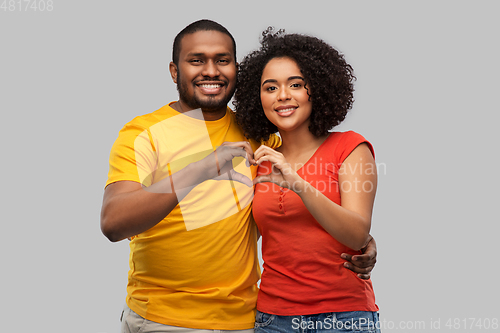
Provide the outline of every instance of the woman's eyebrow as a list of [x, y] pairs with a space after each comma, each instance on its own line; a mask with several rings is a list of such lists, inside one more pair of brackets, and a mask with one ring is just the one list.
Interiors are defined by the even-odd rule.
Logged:
[[299, 76], [292, 76], [288, 78], [288, 82], [289, 81], [296, 79], [299, 79], [305, 81], [303, 77]]
[[[303, 77], [299, 76], [292, 76], [288, 78], [288, 82], [289, 81], [296, 79], [299, 79], [303, 81], [305, 81]], [[275, 79], [268, 79], [264, 81], [261, 86], [262, 86], [267, 83], [275, 83], [278, 81]]]
[[265, 85], [267, 83], [275, 83], [278, 81], [274, 79], [268, 79], [264, 81], [261, 86]]

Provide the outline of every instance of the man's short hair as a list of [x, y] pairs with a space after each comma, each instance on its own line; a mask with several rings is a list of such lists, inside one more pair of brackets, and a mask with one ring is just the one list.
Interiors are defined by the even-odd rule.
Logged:
[[179, 58], [181, 46], [181, 41], [185, 35], [194, 33], [198, 31], [217, 31], [223, 33], [227, 35], [231, 38], [233, 46], [233, 55], [236, 62], [236, 45], [235, 40], [229, 31], [223, 26], [218, 23], [211, 20], [206, 19], [202, 19], [194, 22], [190, 24], [178, 33], [174, 40], [173, 47], [172, 55], [172, 59], [175, 65], [178, 65]]

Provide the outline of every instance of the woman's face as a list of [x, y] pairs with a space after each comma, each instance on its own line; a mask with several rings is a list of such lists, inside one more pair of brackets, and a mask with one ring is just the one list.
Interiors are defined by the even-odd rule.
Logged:
[[309, 122], [309, 118], [312, 111], [312, 105], [308, 91], [305, 87], [306, 81], [297, 64], [293, 59], [286, 57], [274, 58], [269, 61], [262, 72], [260, 96], [262, 105], [266, 116], [281, 132], [286, 131], [293, 131], [305, 127], [308, 131]]

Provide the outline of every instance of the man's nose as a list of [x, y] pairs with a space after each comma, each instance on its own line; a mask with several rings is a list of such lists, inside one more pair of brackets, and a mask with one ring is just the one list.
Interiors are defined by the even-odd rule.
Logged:
[[205, 76], [212, 77], [216, 77], [220, 75], [220, 73], [216, 64], [212, 61], [207, 61], [204, 66], [203, 68], [202, 75]]

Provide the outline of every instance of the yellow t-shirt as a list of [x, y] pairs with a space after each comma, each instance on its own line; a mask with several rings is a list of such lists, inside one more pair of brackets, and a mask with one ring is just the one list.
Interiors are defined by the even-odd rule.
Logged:
[[[253, 188], [237, 182], [208, 180], [194, 187], [166, 218], [150, 229], [132, 238], [130, 245], [130, 267], [127, 290], [127, 304], [135, 312], [146, 319], [168, 325], [205, 329], [219, 329], [232, 330], [253, 328], [260, 270], [257, 256], [256, 227], [251, 221], [251, 204], [253, 197]], [[178, 112], [167, 105], [152, 113], [138, 117], [124, 126], [112, 148], [110, 158], [110, 169], [106, 185], [119, 181], [136, 181], [148, 186], [178, 171], [190, 163], [201, 159], [212, 152], [225, 141], [231, 142], [247, 140], [235, 121], [233, 112], [228, 108], [225, 117], [216, 121], [203, 121]], [[256, 176], [256, 166], [247, 167], [242, 158], [237, 158], [232, 161], [234, 169], [252, 179]], [[266, 144], [272, 147], [279, 145], [279, 137], [273, 136]], [[260, 144], [251, 140], [252, 149], [257, 149]]]

